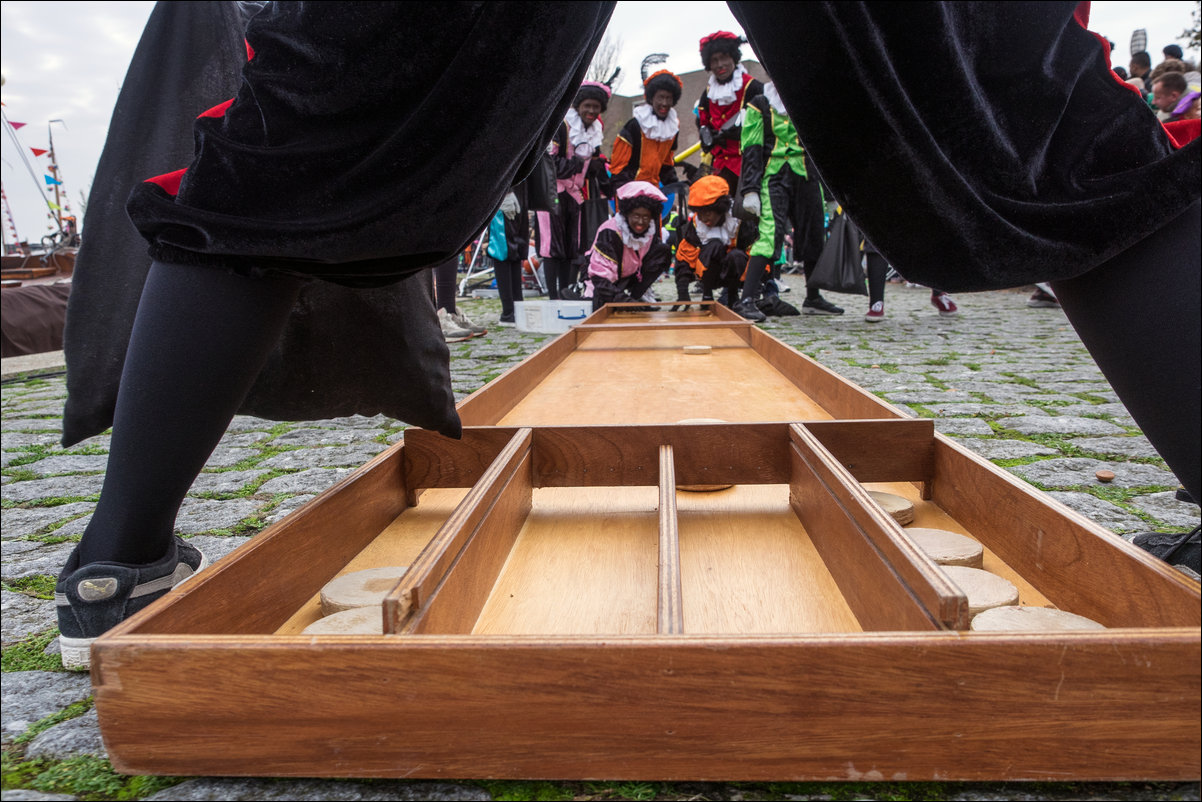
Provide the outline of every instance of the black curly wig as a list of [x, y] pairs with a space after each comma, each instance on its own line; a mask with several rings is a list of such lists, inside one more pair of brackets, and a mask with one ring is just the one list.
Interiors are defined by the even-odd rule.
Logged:
[[619, 200], [617, 204], [619, 213], [624, 217], [636, 209], [641, 208], [648, 210], [651, 213], [654, 220], [660, 220], [662, 216], [663, 204], [650, 197], [643, 195], [631, 198]]
[[652, 75], [644, 85], [644, 99], [650, 104], [657, 91], [666, 90], [672, 94], [674, 105], [680, 101], [682, 94], [682, 84], [679, 78], [665, 70]]
[[741, 45], [747, 42], [742, 37], [730, 38], [723, 37], [712, 39], [700, 48], [700, 53], [704, 69], [710, 71], [710, 61], [715, 53], [723, 52], [729, 54], [737, 66], [742, 60]]

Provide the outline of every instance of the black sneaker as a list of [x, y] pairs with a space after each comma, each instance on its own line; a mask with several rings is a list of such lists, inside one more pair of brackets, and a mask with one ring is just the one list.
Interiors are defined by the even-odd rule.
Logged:
[[753, 322], [760, 322], [766, 319], [766, 316], [758, 309], [756, 301], [751, 299], [743, 299], [734, 305], [731, 310], [742, 317]]
[[1201, 525], [1188, 533], [1160, 533], [1152, 532], [1139, 534], [1132, 538], [1131, 542], [1142, 549], [1174, 566], [1183, 565], [1189, 568], [1195, 573], [1202, 573], [1202, 543], [1200, 539]]
[[821, 296], [814, 298], [804, 300], [802, 306], [802, 313], [809, 315], [840, 315], [844, 314], [844, 309], [834, 305]]
[[169, 590], [209, 564], [203, 553], [176, 536], [167, 555], [155, 563], [144, 565], [133, 565], [111, 562], [101, 562], [79, 567], [78, 546], [71, 554], [57, 581], [55, 593], [63, 666], [69, 670], [85, 671], [90, 668], [90, 646], [96, 638], [161, 597]]

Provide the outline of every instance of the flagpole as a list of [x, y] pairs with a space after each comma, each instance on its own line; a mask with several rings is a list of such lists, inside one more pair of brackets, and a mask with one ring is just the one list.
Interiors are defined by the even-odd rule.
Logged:
[[50, 159], [49, 168], [55, 181], [54, 185], [55, 205], [54, 215], [60, 234], [63, 230], [62, 217], [62, 205], [60, 199], [60, 187], [62, 184], [59, 174], [59, 170], [56, 157], [52, 132], [52, 127], [53, 123], [66, 124], [60, 119], [55, 119], [48, 122], [48, 128], [49, 150]]

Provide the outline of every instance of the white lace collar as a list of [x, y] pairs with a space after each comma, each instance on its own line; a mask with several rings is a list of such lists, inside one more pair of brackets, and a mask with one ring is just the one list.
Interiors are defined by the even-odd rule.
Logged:
[[645, 137], [655, 141], [663, 141], [670, 140], [677, 135], [679, 128], [678, 114], [674, 108], [670, 110], [666, 118], [662, 120], [656, 116], [651, 104], [642, 104], [634, 108], [633, 113]]
[[717, 226], [711, 227], [704, 224], [699, 217], [694, 217], [694, 223], [699, 239], [703, 244], [716, 239], [729, 244], [736, 235], [739, 225], [739, 220], [732, 214], [728, 212], [723, 222]]
[[587, 128], [584, 127], [583, 121], [575, 108], [570, 108], [565, 117], [565, 121], [568, 127], [569, 143], [574, 149], [582, 145], [588, 145], [590, 157], [594, 151], [602, 145], [604, 134], [600, 116]]
[[776, 88], [774, 82], [770, 82], [764, 86], [764, 95], [774, 110], [780, 114], [787, 115], [788, 113]]
[[624, 246], [634, 251], [639, 252], [643, 250], [650, 242], [655, 233], [656, 227], [654, 219], [651, 225], [642, 237], [636, 237], [629, 227], [627, 220], [622, 214], [618, 214], [615, 218], [617, 229]]
[[747, 73], [741, 64], [737, 64], [730, 80], [724, 83], [719, 83], [716, 77], [711, 73], [708, 80], [707, 95], [710, 101], [717, 105], [724, 106], [737, 101], [738, 93], [744, 86], [743, 76]]

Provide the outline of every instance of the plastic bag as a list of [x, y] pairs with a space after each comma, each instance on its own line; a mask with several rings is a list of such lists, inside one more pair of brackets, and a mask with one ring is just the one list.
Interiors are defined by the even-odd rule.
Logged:
[[838, 213], [831, 225], [830, 235], [812, 273], [807, 280], [807, 286], [814, 287], [840, 293], [868, 295], [865, 275], [862, 265], [862, 253], [860, 249], [861, 234], [845, 213]]

